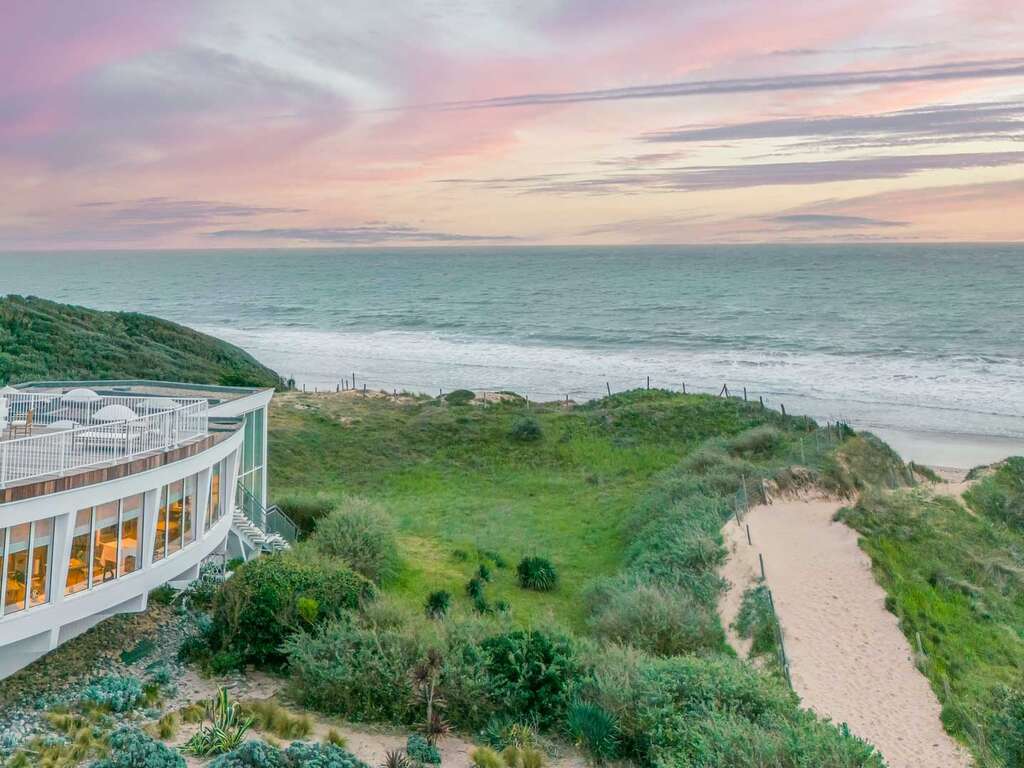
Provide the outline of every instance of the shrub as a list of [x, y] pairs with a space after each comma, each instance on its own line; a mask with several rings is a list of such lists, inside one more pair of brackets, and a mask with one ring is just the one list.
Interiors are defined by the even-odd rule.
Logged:
[[445, 400], [449, 405], [458, 406], [468, 405], [470, 403], [475, 399], [475, 395], [471, 390], [459, 389], [450, 393], [445, 396]]
[[334, 501], [326, 497], [315, 495], [292, 495], [275, 500], [275, 504], [294, 522], [304, 536], [312, 533], [318, 520], [328, 515], [334, 508]]
[[533, 745], [537, 740], [537, 735], [535, 727], [528, 723], [518, 721], [505, 714], [499, 714], [492, 717], [480, 733], [481, 739], [487, 744], [497, 750], [504, 750], [510, 746], [520, 748]]
[[466, 586], [467, 595], [472, 598], [482, 597], [484, 593], [485, 582], [477, 576], [475, 576], [470, 579]]
[[185, 768], [186, 762], [176, 751], [169, 748], [135, 728], [122, 727], [112, 733], [108, 740], [111, 750], [110, 757], [93, 764], [93, 768]]
[[582, 673], [573, 644], [566, 638], [539, 631], [516, 630], [488, 638], [481, 643], [486, 656], [486, 671], [493, 687], [494, 697], [500, 708], [512, 717], [535, 720], [542, 728], [554, 724], [564, 711], [569, 699], [573, 682]]
[[426, 651], [418, 634], [402, 626], [391, 628], [361, 627], [352, 616], [344, 616], [324, 625], [310, 635], [296, 636], [285, 643], [293, 695], [305, 706], [358, 721], [410, 722], [412, 682], [410, 671]]
[[517, 566], [517, 576], [519, 584], [522, 588], [538, 591], [550, 591], [556, 588], [558, 579], [554, 566], [547, 559], [540, 557], [524, 557]]
[[472, 764], [475, 768], [502, 768], [503, 765], [501, 757], [494, 749], [485, 746], [475, 748], [471, 753], [470, 757]]
[[171, 603], [177, 593], [173, 588], [165, 584], [150, 591], [148, 597], [148, 601], [153, 603], [166, 605]]
[[286, 762], [280, 750], [262, 741], [247, 741], [229, 753], [220, 756], [210, 763], [206, 768], [290, 768]]
[[209, 725], [202, 725], [192, 737], [182, 748], [186, 753], [198, 756], [207, 756], [223, 754], [236, 749], [242, 742], [253, 722], [253, 718], [245, 716], [237, 703], [231, 702], [227, 689], [221, 686], [216, 696], [206, 704], [206, 716], [210, 721]]
[[1024, 457], [1010, 457], [993, 472], [982, 478], [964, 493], [964, 499], [973, 510], [991, 519], [999, 521], [1024, 532]]
[[296, 742], [291, 744], [284, 752], [284, 759], [288, 768], [368, 768], [368, 766], [342, 747], [331, 744], [321, 744], [301, 742]]
[[282, 661], [281, 646], [286, 636], [306, 626], [298, 611], [298, 601], [303, 598], [315, 599], [319, 607], [318, 620], [322, 621], [354, 608], [374, 594], [373, 585], [342, 564], [305, 559], [294, 550], [287, 553], [263, 556], [247, 562], [226, 581], [215, 598], [212, 635], [217, 649], [238, 653], [243, 661], [261, 664]]
[[87, 686], [82, 695], [82, 700], [107, 708], [114, 712], [122, 713], [130, 711], [141, 703], [144, 697], [142, 683], [134, 677], [111, 675], [96, 679]]
[[767, 587], [762, 584], [744, 591], [741, 606], [734, 624], [740, 636], [752, 640], [751, 653], [755, 655], [775, 654], [777, 650], [777, 636], [778, 630], [777, 619], [773, 610]]
[[620, 643], [628, 643], [638, 648], [660, 656], [670, 656], [723, 647], [724, 634], [714, 609], [696, 600], [689, 592], [633, 582], [627, 579], [599, 583], [598, 587], [592, 587], [587, 596], [592, 612], [589, 623], [592, 633], [599, 638]]
[[325, 517], [318, 519], [311, 540], [317, 549], [325, 556], [339, 558], [356, 572], [377, 583], [387, 582], [397, 573], [399, 566], [398, 548], [393, 525], [387, 513], [377, 504], [361, 498], [349, 497], [343, 500], [335, 510]]
[[407, 755], [414, 761], [421, 764], [434, 765], [441, 765], [441, 756], [437, 747], [431, 744], [422, 736], [418, 734], [412, 734], [407, 738], [406, 751]]
[[616, 758], [618, 753], [618, 723], [613, 715], [597, 704], [587, 702], [575, 701], [569, 707], [566, 714], [566, 728], [573, 741], [587, 752], [596, 763], [601, 764]]
[[540, 423], [535, 418], [523, 416], [514, 420], [510, 428], [509, 435], [512, 440], [522, 443], [526, 443], [539, 441], [543, 436]]
[[995, 711], [988, 731], [991, 735], [993, 751], [1003, 760], [1006, 766], [1024, 766], [1024, 689], [1020, 688], [1013, 689], [1003, 686], [995, 694]]
[[444, 590], [438, 590], [430, 593], [425, 602], [425, 613], [429, 618], [438, 619], [444, 618], [448, 612], [451, 600], [451, 594]]
[[336, 729], [330, 728], [324, 740], [327, 743], [343, 748], [347, 747], [347, 739], [339, 732]]
[[244, 714], [252, 718], [253, 727], [273, 734], [279, 738], [289, 740], [307, 738], [313, 732], [313, 723], [308, 715], [295, 715], [272, 699], [246, 701], [241, 703], [241, 709]]
[[782, 434], [777, 428], [770, 425], [764, 424], [745, 431], [727, 441], [727, 449], [732, 455], [747, 458], [770, 458], [776, 453], [783, 443], [784, 439]]

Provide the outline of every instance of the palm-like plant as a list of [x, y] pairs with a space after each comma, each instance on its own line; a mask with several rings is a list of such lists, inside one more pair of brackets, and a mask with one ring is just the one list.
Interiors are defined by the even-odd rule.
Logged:
[[206, 717], [210, 724], [204, 723], [182, 749], [186, 753], [198, 756], [209, 756], [227, 753], [239, 746], [244, 740], [245, 735], [254, 723], [254, 717], [244, 717], [239, 703], [231, 701], [226, 687], [220, 687], [216, 696], [206, 704]]
[[432, 746], [436, 745], [438, 739], [450, 732], [450, 727], [441, 713], [447, 704], [438, 689], [439, 680], [444, 660], [439, 650], [432, 648], [427, 651], [425, 658], [412, 669], [413, 688], [420, 701], [425, 707], [425, 718], [421, 730], [428, 743]]

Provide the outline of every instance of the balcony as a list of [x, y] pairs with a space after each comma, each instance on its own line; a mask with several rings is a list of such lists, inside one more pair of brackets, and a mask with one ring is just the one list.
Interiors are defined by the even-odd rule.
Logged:
[[60, 394], [15, 392], [0, 393], [0, 488], [49, 477], [60, 477], [79, 470], [126, 461], [151, 453], [170, 450], [182, 444], [208, 434], [208, 400], [200, 398], [102, 396], [84, 388]]

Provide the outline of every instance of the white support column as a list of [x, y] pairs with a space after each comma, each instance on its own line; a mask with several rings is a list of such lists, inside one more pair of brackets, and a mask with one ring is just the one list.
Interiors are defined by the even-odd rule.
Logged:
[[144, 503], [143, 546], [143, 555], [142, 559], [143, 567], [147, 569], [152, 566], [155, 535], [159, 509], [160, 499], [162, 488], [145, 491]]

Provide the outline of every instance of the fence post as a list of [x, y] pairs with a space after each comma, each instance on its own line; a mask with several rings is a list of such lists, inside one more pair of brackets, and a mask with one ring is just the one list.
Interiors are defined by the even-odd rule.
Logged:
[[[766, 580], [766, 576], [763, 555], [762, 553], [759, 553], [759, 561], [762, 581]], [[774, 605], [772, 602], [773, 609], [774, 611]]]
[[606, 382], [606, 385], [608, 396], [611, 396], [610, 382]]
[[684, 395], [687, 394], [686, 390], [686, 386], [685, 382], [686, 381], [682, 382], [682, 391]]
[[748, 545], [752, 545], [751, 533], [750, 529], [749, 524], [746, 524], [746, 532], [748, 541]]

